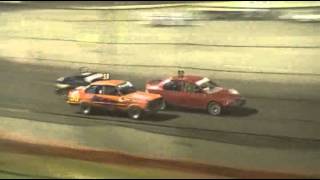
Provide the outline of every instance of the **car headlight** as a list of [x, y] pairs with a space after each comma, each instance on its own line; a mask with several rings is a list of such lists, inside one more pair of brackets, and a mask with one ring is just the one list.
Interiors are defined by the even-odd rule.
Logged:
[[229, 93], [235, 95], [239, 95], [240, 94], [237, 90], [233, 89], [229, 89]]

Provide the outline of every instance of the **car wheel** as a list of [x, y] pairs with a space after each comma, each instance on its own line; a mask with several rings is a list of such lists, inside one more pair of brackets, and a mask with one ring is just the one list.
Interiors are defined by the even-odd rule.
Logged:
[[142, 111], [139, 107], [133, 106], [134, 107], [130, 107], [128, 110], [128, 116], [132, 119], [136, 119], [134, 120], [139, 119], [140, 119], [142, 115]]
[[161, 111], [166, 109], [167, 108], [167, 104], [165, 100], [163, 100], [160, 108]]
[[209, 114], [216, 116], [221, 114], [222, 109], [220, 105], [215, 102], [210, 102], [208, 105], [207, 109]]
[[86, 114], [84, 115], [88, 115], [91, 114], [92, 110], [92, 107], [90, 105], [86, 104], [81, 104], [80, 109], [81, 113]]
[[63, 89], [56, 89], [55, 92], [57, 95], [63, 95], [65, 90]]

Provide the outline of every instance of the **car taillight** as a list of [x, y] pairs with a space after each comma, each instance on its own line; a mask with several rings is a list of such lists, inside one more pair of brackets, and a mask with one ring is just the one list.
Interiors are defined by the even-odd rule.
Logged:
[[77, 91], [75, 90], [69, 90], [68, 93], [69, 98], [70, 96], [74, 96], [74, 93], [75, 95]]

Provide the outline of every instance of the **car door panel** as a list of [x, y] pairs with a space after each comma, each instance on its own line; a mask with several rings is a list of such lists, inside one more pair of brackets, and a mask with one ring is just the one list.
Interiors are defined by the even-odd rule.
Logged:
[[103, 95], [98, 94], [100, 95], [95, 95], [93, 98], [93, 102], [97, 108], [98, 107], [103, 108], [109, 110], [115, 110], [117, 107], [119, 96], [106, 95], [102, 94]]
[[100, 107], [109, 110], [115, 110], [119, 108], [123, 103], [120, 102], [123, 102], [119, 99], [121, 99], [121, 97], [116, 87], [112, 86], [107, 86], [107, 85], [102, 87], [102, 92], [97, 95], [96, 94], [95, 104]]
[[197, 108], [202, 109], [206, 106], [207, 96], [206, 94], [202, 93], [200, 93], [188, 92], [188, 97], [185, 102], [186, 106], [190, 107], [191, 108]]
[[184, 102], [185, 106], [192, 108], [201, 108], [201, 109], [205, 107], [206, 106], [207, 96], [205, 93], [201, 92], [199, 87], [196, 85], [190, 82], [188, 83], [186, 83], [184, 90], [185, 94], [185, 98], [186, 97]]
[[163, 89], [162, 95], [167, 103], [172, 105], [179, 106], [183, 106], [184, 98], [184, 94], [182, 91], [183, 82], [181, 81], [171, 81], [164, 84]]
[[179, 92], [175, 91], [167, 90], [163, 92], [162, 95], [168, 104], [174, 105], [178, 106], [181, 105], [182, 101], [183, 101], [183, 97], [181, 93], [182, 92]]

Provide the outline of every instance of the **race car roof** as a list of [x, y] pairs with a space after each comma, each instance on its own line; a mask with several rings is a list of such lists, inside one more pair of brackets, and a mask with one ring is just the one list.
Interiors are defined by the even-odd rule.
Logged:
[[100, 80], [102, 81], [97, 81], [91, 84], [92, 85], [103, 85], [101, 86], [106, 85], [113, 86], [117, 86], [126, 82], [127, 81], [121, 80]]
[[204, 78], [204, 77], [192, 75], [186, 75], [182, 77], [176, 76], [172, 77], [172, 80], [182, 80], [192, 83], [194, 83]]

